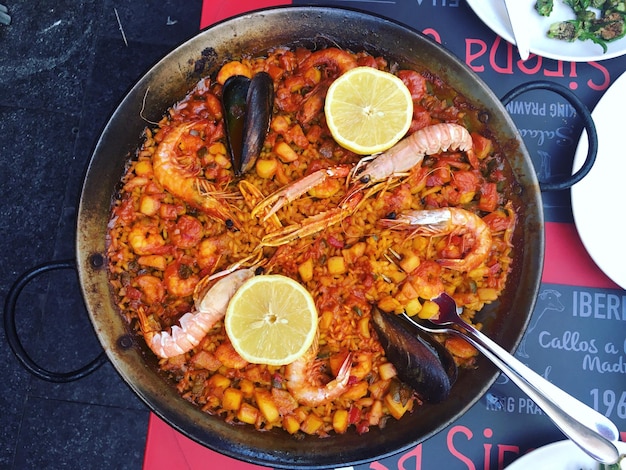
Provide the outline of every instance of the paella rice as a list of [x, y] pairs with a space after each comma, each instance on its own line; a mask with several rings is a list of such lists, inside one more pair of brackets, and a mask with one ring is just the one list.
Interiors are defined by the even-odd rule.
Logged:
[[[112, 207], [107, 246], [109, 277], [119, 310], [139, 338], [149, 329], [169, 331], [186, 313], [195, 311], [194, 295], [200, 286], [211, 288], [211, 277], [231, 267], [287, 276], [301, 283], [313, 295], [319, 318], [315, 356], [307, 371], [312, 375], [310, 385], [324, 388], [340, 374], [343, 363], [350, 364], [340, 395], [314, 403], [301, 402], [289, 386], [289, 367], [247, 363], [233, 348], [219, 318], [189, 351], [159, 359], [159, 365], [183, 398], [231, 423], [245, 423], [263, 431], [278, 427], [293, 435], [343, 433], [353, 427], [359, 434], [415, 411], [422, 402], [417, 394], [399, 380], [394, 365], [388, 361], [370, 321], [373, 304], [389, 314], [404, 312], [425, 318], [433, 314], [433, 303], [428, 301], [445, 290], [464, 310], [463, 316], [469, 322], [484, 305], [499, 299], [511, 268], [512, 239], [516, 217], [510, 169], [480, 112], [428, 70], [406, 70], [379, 57], [332, 48], [317, 50], [279, 48], [262, 57], [246, 57], [224, 64], [216, 76], [204, 77], [184, 99], [172, 106], [155, 128], [145, 128], [144, 139], [128, 165]], [[356, 65], [374, 67], [398, 75], [410, 90], [414, 104], [413, 119], [408, 136], [437, 124], [458, 124], [470, 132], [472, 147], [469, 151], [447, 150], [428, 155], [414, 168], [361, 191], [359, 202], [346, 209], [347, 177], [329, 178], [302, 196], [289, 201], [269, 217], [251, 212], [265, 197], [321, 169], [353, 166], [362, 158], [335, 144], [324, 121], [323, 98], [329, 83], [347, 69]], [[267, 71], [274, 83], [275, 97], [270, 128], [254, 168], [236, 179], [226, 144], [221, 94], [225, 81], [233, 74], [252, 76]], [[450, 209], [467, 212], [485, 223], [490, 237], [487, 249], [476, 265], [455, 269], [444, 260], [463, 260], [475, 248], [479, 234], [460, 225], [444, 233], [427, 233], [404, 230], [380, 220], [398, 221], [401, 214], [424, 209], [443, 211]], [[461, 367], [473, 367], [477, 351], [458, 338], [438, 337]], [[315, 231], [288, 236], [284, 243], [267, 243], [268, 237], [291, 227], [306, 227], [313, 219], [323, 222]], [[325, 216], [336, 213], [343, 206], [336, 223], [325, 223]]]

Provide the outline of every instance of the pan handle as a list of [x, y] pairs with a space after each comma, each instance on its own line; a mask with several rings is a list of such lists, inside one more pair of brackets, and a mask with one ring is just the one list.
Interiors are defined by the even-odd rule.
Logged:
[[587, 133], [588, 141], [588, 150], [585, 162], [577, 172], [564, 180], [552, 183], [544, 182], [540, 182], [540, 189], [543, 191], [552, 191], [568, 189], [581, 180], [588, 174], [595, 162], [598, 149], [598, 140], [596, 128], [590, 112], [585, 104], [569, 89], [559, 84], [553, 82], [540, 80], [522, 84], [516, 87], [511, 90], [500, 99], [505, 106], [511, 101], [518, 96], [529, 91], [538, 89], [551, 91], [560, 95], [568, 101], [574, 108], [582, 120]]
[[7, 340], [14, 354], [23, 367], [38, 378], [51, 382], [60, 383], [67, 383], [84, 377], [95, 371], [107, 361], [104, 351], [93, 360], [84, 366], [70, 372], [55, 372], [47, 370], [36, 363], [30, 356], [21, 343], [17, 330], [15, 318], [17, 300], [24, 287], [37, 276], [49, 271], [63, 269], [76, 269], [75, 259], [48, 262], [33, 268], [22, 274], [13, 284], [5, 300], [4, 313], [4, 327]]

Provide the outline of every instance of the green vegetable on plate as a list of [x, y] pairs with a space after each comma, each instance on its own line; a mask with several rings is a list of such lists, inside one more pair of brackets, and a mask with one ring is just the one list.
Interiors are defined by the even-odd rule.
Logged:
[[[571, 42], [578, 40], [589, 40], [601, 46], [606, 54], [608, 43], [626, 36], [626, 0], [562, 0], [566, 5], [570, 6], [575, 15], [575, 19], [556, 22], [551, 25], [547, 33], [548, 37]], [[554, 0], [536, 0], [535, 8], [540, 15], [548, 16], [553, 12]]]

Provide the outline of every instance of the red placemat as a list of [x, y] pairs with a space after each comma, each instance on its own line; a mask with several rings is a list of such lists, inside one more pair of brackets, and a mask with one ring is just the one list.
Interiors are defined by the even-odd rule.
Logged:
[[257, 9], [281, 5], [288, 5], [292, 3], [291, 0], [242, 0], [217, 2], [214, 0], [204, 1], [201, 13], [200, 27], [203, 28], [222, 20], [245, 12]]
[[268, 468], [243, 462], [223, 455], [206, 448], [198, 444], [177, 431], [152, 413], [149, 420], [146, 448], [144, 459], [144, 470], [188, 470], [214, 468], [219, 468], [231, 470], [251, 470]]

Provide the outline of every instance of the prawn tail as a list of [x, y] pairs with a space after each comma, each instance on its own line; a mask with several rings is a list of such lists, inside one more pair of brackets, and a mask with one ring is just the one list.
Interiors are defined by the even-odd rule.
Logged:
[[336, 396], [339, 396], [347, 386], [350, 375], [351, 368], [352, 364], [352, 353], [349, 353], [346, 358], [342, 364], [334, 381], [337, 385], [337, 387], [342, 391]]
[[179, 321], [180, 325], [175, 325], [171, 327], [171, 332], [164, 331], [153, 317], [149, 317], [143, 308], [140, 308], [137, 313], [141, 329], [147, 345], [155, 354], [161, 358], [169, 358], [186, 353], [198, 345], [215, 322], [207, 322], [196, 314], [191, 313], [187, 313], [182, 316]]

